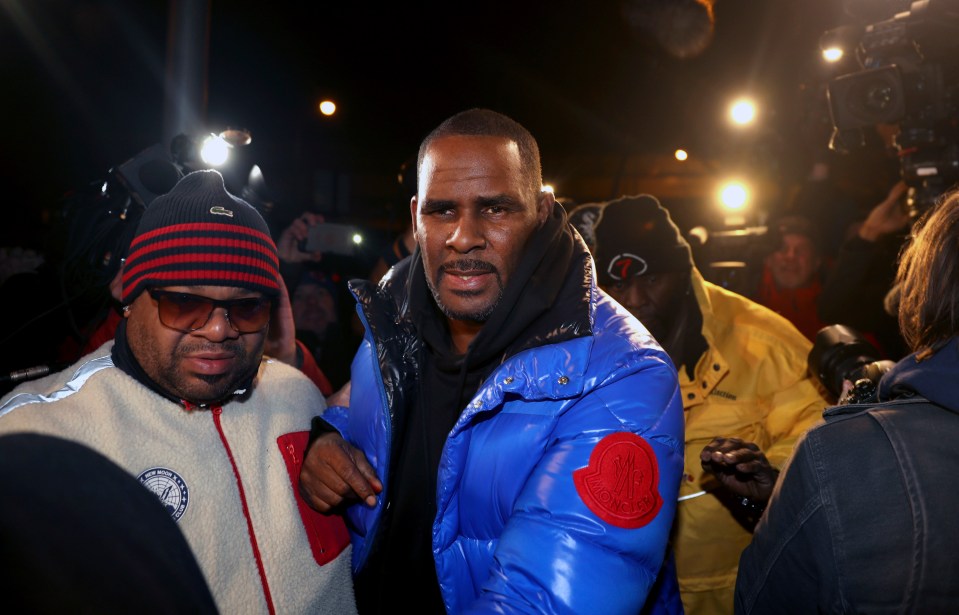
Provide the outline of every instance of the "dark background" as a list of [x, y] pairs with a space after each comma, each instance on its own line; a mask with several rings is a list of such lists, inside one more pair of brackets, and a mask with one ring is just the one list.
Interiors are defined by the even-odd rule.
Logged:
[[[826, 76], [819, 62], [818, 39], [823, 30], [855, 20], [837, 0], [715, 0], [713, 24], [691, 35], [664, 18], [664, 7], [684, 5], [678, 1], [491, 1], [467, 3], [274, 3], [215, 0], [210, 2], [205, 116], [211, 132], [230, 126], [249, 129], [254, 139], [242, 155], [260, 166], [278, 205], [269, 222], [277, 228], [302, 209], [318, 210], [333, 219], [358, 220], [387, 234], [399, 230], [408, 218], [408, 194], [397, 183], [399, 165], [414, 155], [420, 139], [443, 118], [468, 107], [487, 106], [506, 113], [527, 126], [540, 141], [546, 178], [561, 196], [578, 203], [612, 198], [638, 186], [684, 203], [706, 198], [696, 177], [747, 164], [758, 175], [781, 186], [802, 176], [813, 156], [823, 156], [829, 125], [821, 87]], [[62, 194], [103, 177], [106, 171], [161, 140], [171, 8], [178, 3], [149, 0], [0, 0], [0, 102], [5, 224], [0, 224], [0, 246], [35, 246]], [[730, 132], [722, 116], [730, 97], [747, 92], [761, 101], [760, 125], [748, 136]], [[869, 182], [868, 164], [848, 158], [837, 162], [857, 181]], [[324, 96], [338, 101], [339, 113], [331, 119], [316, 113], [316, 103]], [[670, 157], [678, 145], [691, 151], [690, 163], [680, 171]], [[876, 1], [878, 15], [895, 3]], [[678, 41], [668, 46], [655, 37], [668, 35]]]

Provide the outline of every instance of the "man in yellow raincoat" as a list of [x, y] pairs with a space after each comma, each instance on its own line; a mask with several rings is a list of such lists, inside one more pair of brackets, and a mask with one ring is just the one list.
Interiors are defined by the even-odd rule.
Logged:
[[647, 327], [677, 366], [685, 411], [685, 467], [672, 539], [683, 602], [687, 614], [731, 614], [738, 563], [742, 551], [750, 542], [753, 528], [799, 435], [822, 420], [822, 412], [829, 403], [807, 370], [807, 359], [812, 344], [788, 320], [751, 300], [706, 281], [693, 263], [690, 247], [664, 207], [652, 196], [639, 194], [600, 204], [584, 205], [570, 217], [593, 251], [600, 286]]

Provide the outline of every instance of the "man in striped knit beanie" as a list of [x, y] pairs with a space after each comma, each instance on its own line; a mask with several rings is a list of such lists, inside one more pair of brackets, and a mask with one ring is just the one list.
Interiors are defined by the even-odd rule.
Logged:
[[[157, 495], [186, 537], [221, 612], [266, 613], [355, 613], [348, 536], [341, 518], [321, 516], [303, 503], [296, 484], [312, 417], [326, 406], [324, 397], [308, 377], [288, 364], [263, 356], [271, 321], [280, 302], [289, 309], [279, 274], [277, 250], [264, 220], [252, 206], [228, 193], [220, 173], [208, 169], [185, 175], [170, 192], [154, 200], [142, 217], [122, 270], [124, 318], [113, 339], [62, 372], [22, 384], [0, 401], [0, 433], [36, 431], [77, 441], [109, 457]], [[102, 506], [121, 505], [106, 493]]]

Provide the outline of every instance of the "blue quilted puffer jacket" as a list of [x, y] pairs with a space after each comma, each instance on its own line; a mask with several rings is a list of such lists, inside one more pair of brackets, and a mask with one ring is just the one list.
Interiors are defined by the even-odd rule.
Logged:
[[[684, 420], [676, 373], [668, 357], [638, 321], [597, 287], [587, 258], [587, 271], [572, 272], [583, 277], [583, 301], [589, 301], [591, 335], [540, 345], [508, 358], [490, 374], [449, 433], [439, 465], [436, 516], [433, 526], [433, 550], [441, 592], [448, 612], [631, 614], [643, 612], [683, 613], [667, 547], [683, 465]], [[395, 271], [379, 288], [367, 282], [350, 282], [367, 335], [353, 361], [350, 409], [333, 406], [323, 415], [347, 440], [363, 450], [386, 487], [374, 508], [354, 504], [346, 514], [353, 542], [353, 572], [360, 571], [375, 541], [381, 514], [390, 498], [389, 487], [393, 429], [397, 417], [408, 408], [416, 381], [416, 338], [410, 321], [400, 316], [390, 281], [406, 279]]]

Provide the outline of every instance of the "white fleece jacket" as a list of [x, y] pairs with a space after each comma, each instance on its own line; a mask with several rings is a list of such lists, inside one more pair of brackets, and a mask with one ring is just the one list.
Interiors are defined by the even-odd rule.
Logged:
[[[222, 613], [356, 613], [350, 569], [351, 550], [348, 536], [339, 516], [325, 517], [308, 508], [297, 495], [296, 480], [312, 417], [325, 408], [324, 398], [312, 382], [298, 370], [274, 360], [263, 360], [250, 397], [217, 408], [189, 410], [158, 395], [112, 364], [112, 340], [62, 372], [20, 385], [0, 400], [0, 433], [35, 432], [60, 436], [88, 445], [119, 464], [159, 496], [174, 516], [194, 552]], [[103, 506], [111, 506], [109, 494], [104, 494]], [[50, 485], [54, 489], [69, 489], [69, 485]], [[69, 523], [69, 510], [64, 510], [64, 521]]]

